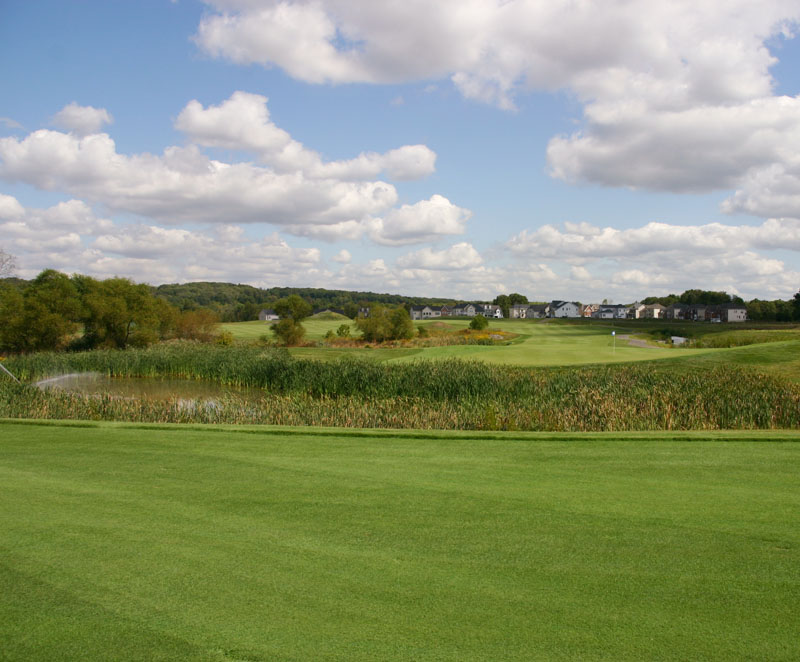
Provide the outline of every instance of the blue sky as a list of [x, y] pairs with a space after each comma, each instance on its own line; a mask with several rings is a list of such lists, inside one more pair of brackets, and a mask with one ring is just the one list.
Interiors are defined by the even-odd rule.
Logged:
[[27, 278], [48, 267], [103, 277], [118, 275], [152, 283], [215, 280], [267, 286], [312, 286], [478, 299], [516, 290], [535, 300], [628, 301], [694, 287], [726, 290], [750, 298], [790, 298], [800, 287], [800, 48], [795, 38], [800, 2], [678, 1], [660, 3], [487, 0], [381, 2], [374, 0], [206, 0], [105, 1], [0, 3], [0, 47], [3, 93], [0, 105], [0, 248], [16, 256], [18, 274]]

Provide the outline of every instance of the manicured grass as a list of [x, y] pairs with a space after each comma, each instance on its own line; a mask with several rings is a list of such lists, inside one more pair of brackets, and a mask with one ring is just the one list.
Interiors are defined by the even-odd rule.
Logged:
[[[229, 331], [238, 340], [258, 340], [262, 335], [267, 335], [270, 339], [274, 339], [271, 329], [271, 324], [263, 321], [251, 321], [247, 322], [224, 323], [219, 326], [221, 330]], [[351, 334], [355, 336], [359, 335], [352, 320], [340, 319], [316, 319], [312, 317], [303, 321], [306, 332], [305, 339], [310, 340], [321, 340], [329, 330], [336, 331], [342, 324], [349, 323], [351, 327]]]
[[493, 435], [254, 428], [161, 427], [99, 424], [0, 424], [0, 649], [7, 660], [353, 660], [796, 659], [800, 578], [800, 492], [800, 446], [797, 433], [602, 435]]

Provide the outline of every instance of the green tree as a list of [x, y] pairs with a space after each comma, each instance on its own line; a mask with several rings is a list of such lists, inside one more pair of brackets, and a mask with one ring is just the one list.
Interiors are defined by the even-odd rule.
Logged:
[[408, 311], [405, 307], [398, 307], [391, 312], [390, 316], [390, 339], [397, 340], [411, 339], [414, 335], [415, 330]]
[[792, 302], [793, 308], [793, 319], [800, 322], [800, 291], [794, 295]]
[[509, 301], [511, 305], [524, 304], [528, 304], [529, 302], [526, 296], [518, 293], [512, 293], [509, 295]]
[[504, 318], [508, 319], [510, 316], [510, 307], [512, 304], [509, 295], [503, 295], [499, 295], [494, 299], [492, 303], [500, 307]]
[[2, 329], [2, 346], [6, 351], [25, 352], [60, 349], [66, 346], [77, 332], [81, 308], [77, 290], [68, 277], [62, 273], [49, 269], [40, 273], [34, 280], [30, 282], [21, 295], [10, 288], [4, 288], [0, 322]]
[[477, 314], [470, 322], [470, 328], [474, 330], [483, 330], [487, 328], [489, 324], [488, 320], [481, 314]]
[[312, 306], [298, 295], [293, 294], [283, 299], [276, 301], [273, 307], [281, 319], [272, 326], [272, 331], [280, 342], [288, 346], [296, 345], [301, 342], [305, 334], [305, 328], [301, 325], [302, 320], [308, 317], [312, 311]]
[[391, 310], [380, 304], [372, 304], [370, 308], [369, 317], [356, 319], [356, 324], [362, 335], [362, 339], [371, 342], [381, 342], [386, 340], [409, 339], [414, 336], [414, 327], [408, 312], [402, 305]]
[[145, 284], [137, 284], [126, 278], [112, 278], [101, 281], [82, 277], [80, 287], [85, 290], [83, 301], [84, 312], [85, 342], [88, 346], [96, 346], [100, 345], [122, 349], [131, 346], [144, 346], [158, 340], [164, 326], [162, 317], [167, 315], [167, 310], [153, 295], [150, 287]]
[[341, 324], [337, 329], [336, 334], [338, 337], [345, 338], [349, 337], [350, 335], [351, 328], [349, 324]]

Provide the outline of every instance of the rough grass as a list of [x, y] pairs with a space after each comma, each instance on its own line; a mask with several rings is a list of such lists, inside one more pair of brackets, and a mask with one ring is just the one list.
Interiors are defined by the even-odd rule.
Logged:
[[[458, 429], [597, 430], [788, 428], [800, 426], [800, 387], [748, 367], [719, 362], [698, 366], [681, 361], [555, 369], [514, 367], [450, 360], [387, 364], [347, 358], [328, 362], [294, 359], [282, 350], [178, 344], [139, 350], [30, 355], [9, 360], [9, 368], [25, 381], [60, 374], [91, 371], [121, 377], [178, 377], [263, 389], [264, 397], [219, 398], [210, 404], [188, 401], [178, 396], [168, 400], [133, 400], [60, 393], [0, 380], [0, 416], [13, 417], [180, 422], [257, 423], [359, 427]], [[764, 345], [718, 352], [746, 359]]]
[[797, 433], [746, 434], [758, 444], [727, 434], [641, 437], [417, 434], [257, 429], [231, 430], [95, 424], [27, 425], [0, 423], [0, 642], [5, 660], [438, 660], [793, 660], [797, 652], [800, 546], [799, 510], [800, 448]]

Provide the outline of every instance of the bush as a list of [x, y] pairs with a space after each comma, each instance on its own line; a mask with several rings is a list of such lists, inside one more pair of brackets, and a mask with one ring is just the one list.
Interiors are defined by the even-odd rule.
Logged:
[[470, 324], [470, 328], [474, 330], [485, 330], [488, 326], [488, 321], [482, 314], [478, 314], [471, 320]]

